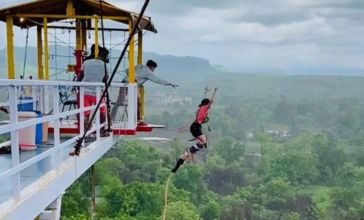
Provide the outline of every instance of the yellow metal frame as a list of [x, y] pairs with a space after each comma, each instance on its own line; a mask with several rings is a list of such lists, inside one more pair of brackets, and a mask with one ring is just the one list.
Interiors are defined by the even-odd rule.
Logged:
[[[49, 62], [48, 21], [68, 19], [76, 19], [76, 50], [87, 50], [87, 41], [86, 22], [94, 20], [94, 30], [95, 58], [99, 57], [99, 20], [101, 16], [95, 15], [76, 15], [76, 11], [72, 0], [67, 0], [67, 4], [65, 14], [44, 14], [22, 13], [10, 14], [6, 17], [7, 39], [7, 55], [8, 77], [10, 79], [15, 79], [15, 72], [14, 49], [13, 29], [14, 23], [13, 19], [18, 18], [37, 18], [43, 20], [43, 28], [41, 24], [37, 25], [37, 49], [38, 79], [43, 80], [49, 80]], [[103, 16], [102, 19], [121, 21], [128, 25], [129, 36], [131, 37], [128, 54], [129, 72], [128, 83], [132, 84], [136, 84], [135, 63], [142, 64], [143, 60], [143, 34], [140, 30], [137, 35], [137, 42], [138, 46], [137, 51], [137, 59], [135, 59], [135, 41], [136, 36], [130, 36], [132, 31], [133, 26], [132, 19], [128, 16]], [[143, 85], [138, 88], [139, 93], [138, 95], [140, 106], [138, 106], [140, 115], [140, 119], [144, 119], [145, 99], [145, 89]]]
[[76, 50], [81, 50], [82, 48], [82, 38], [81, 23], [79, 20], [76, 20]]
[[[38, 70], [38, 79], [42, 79], [49, 80], [49, 61], [48, 56], [49, 56], [48, 33], [48, 19], [76, 19], [76, 50], [88, 49], [82, 47], [86, 47], [86, 30], [81, 23], [77, 20], [81, 20], [94, 19], [95, 23], [95, 55], [97, 59], [99, 52], [98, 44], [99, 46], [99, 35], [98, 37], [99, 30], [98, 23], [98, 19], [101, 19], [101, 16], [93, 15], [92, 16], [86, 15], [75, 15], [75, 9], [72, 0], [68, 0], [67, 3], [66, 14], [61, 14], [57, 15], [51, 14], [42, 14], [22, 13], [18, 13], [14, 15], [10, 15], [6, 17], [7, 39], [7, 55], [8, 77], [10, 79], [15, 79], [15, 70], [14, 51], [13, 28], [13, 17], [26, 18], [43, 18], [43, 40], [42, 37], [42, 27], [37, 25], [37, 48]], [[129, 22], [130, 27], [132, 22], [128, 16], [103, 16], [103, 19], [117, 20], [121, 21], [125, 21]], [[134, 62], [131, 62], [134, 68], [129, 68], [132, 73], [132, 82], [135, 82], [134, 66]], [[134, 44], [130, 46], [134, 48]], [[132, 56], [134, 59], [134, 52]]]
[[138, 31], [138, 53], [137, 64], [142, 64], [143, 56], [143, 35], [141, 30], [139, 33]]
[[[14, 17], [33, 18], [43, 18], [45, 17], [55, 19], [101, 19], [101, 16], [93, 15], [92, 16], [88, 15], [73, 15], [67, 16], [69, 15], [65, 15], [59, 14], [61, 15], [47, 14], [41, 14], [43, 15], [37, 14], [30, 14], [18, 13], [14, 15], [16, 16]], [[129, 17], [125, 16], [103, 16], [103, 19], [109, 20], [108, 19], [112, 20], [129, 21], [130, 19]]]
[[98, 20], [99, 19], [95, 18], [95, 43], [94, 42], [95, 46], [95, 57], [97, 60], [99, 53], [99, 35], [98, 24]]
[[44, 41], [44, 78], [45, 80], [49, 80], [49, 62], [48, 58], [49, 54], [48, 41], [48, 24], [47, 17], [44, 17], [43, 19], [43, 23]]
[[81, 40], [81, 50], [83, 50], [87, 51], [87, 34], [86, 25], [86, 21], [82, 21], [81, 19], [80, 23], [81, 21], [81, 37], [82, 35]]
[[37, 54], [38, 72], [38, 79], [41, 80], [44, 78], [43, 75], [43, 70], [42, 55], [43, 51], [42, 40], [42, 30], [41, 26], [37, 26]]
[[[137, 64], [142, 64], [143, 56], [143, 35], [141, 30], [139, 33], [138, 31], [138, 51]], [[140, 104], [141, 102], [140, 111], [140, 119], [142, 120], [144, 119], [145, 109], [145, 90], [144, 85], [141, 85], [140, 88]]]
[[68, 0], [67, 2], [66, 15], [69, 16], [74, 16], [75, 14], [75, 9], [73, 5], [73, 1], [72, 0]]
[[[129, 46], [128, 56], [129, 66], [129, 74], [128, 72], [129, 77], [128, 82], [131, 84], [135, 83], [135, 64], [134, 60], [135, 56], [135, 51], [134, 53], [135, 47], [134, 36], [131, 36], [131, 40]], [[132, 30], [132, 23], [130, 20], [129, 25], [129, 34], [131, 34]]]
[[13, 32], [13, 19], [11, 16], [7, 16], [6, 20], [7, 34], [7, 56], [8, 74], [8, 79], [15, 79], [15, 74], [14, 55], [14, 51]]

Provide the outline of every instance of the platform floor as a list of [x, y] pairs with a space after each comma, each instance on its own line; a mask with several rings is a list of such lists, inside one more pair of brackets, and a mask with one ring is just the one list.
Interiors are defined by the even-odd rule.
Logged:
[[[20, 177], [20, 185], [21, 189], [29, 185], [49, 171], [57, 167], [57, 165], [69, 158], [69, 152], [73, 150], [73, 145], [70, 145], [47, 157], [35, 164], [22, 171]], [[20, 164], [40, 154], [49, 150], [53, 147], [53, 140], [50, 139], [47, 144], [37, 145], [37, 150], [27, 151], [20, 151]], [[12, 187], [11, 186], [12, 184], [11, 179], [7, 179], [0, 182], [0, 203], [4, 202], [10, 198], [12, 193], [11, 191]], [[0, 173], [1, 173], [11, 168], [11, 154], [0, 154]], [[62, 138], [61, 142], [68, 140], [68, 138]]]

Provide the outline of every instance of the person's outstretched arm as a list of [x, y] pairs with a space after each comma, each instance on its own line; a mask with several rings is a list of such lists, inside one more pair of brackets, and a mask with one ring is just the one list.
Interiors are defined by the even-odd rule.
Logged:
[[175, 88], [179, 86], [176, 84], [174, 84], [159, 78], [152, 74], [149, 74], [145, 77], [149, 80], [154, 82], [155, 83], [167, 86], [173, 86], [171, 87]]
[[208, 107], [209, 109], [214, 101], [215, 96], [217, 91], [217, 88], [215, 88], [213, 93], [210, 99], [210, 101], [208, 105]]
[[176, 84], [171, 83], [167, 81], [155, 76], [147, 66], [141, 65], [137, 65], [135, 69], [136, 73], [136, 79], [139, 80], [137, 79], [149, 80], [153, 82], [158, 84], [167, 86], [171, 86], [174, 88], [178, 87], [178, 85]]

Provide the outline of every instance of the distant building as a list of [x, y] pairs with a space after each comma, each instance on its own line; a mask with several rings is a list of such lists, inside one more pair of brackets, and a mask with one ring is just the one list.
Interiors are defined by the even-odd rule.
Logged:
[[289, 133], [288, 126], [284, 125], [281, 125], [272, 124], [268, 125], [266, 129], [265, 128], [266, 133], [270, 134], [273, 138], [274, 137], [285, 139], [289, 137]]
[[254, 135], [254, 134], [250, 132], [246, 134], [246, 138], [249, 139], [253, 139]]

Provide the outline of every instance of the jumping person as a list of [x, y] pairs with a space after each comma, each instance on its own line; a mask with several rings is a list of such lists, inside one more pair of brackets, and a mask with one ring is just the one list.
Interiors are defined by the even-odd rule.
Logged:
[[194, 161], [194, 154], [198, 151], [202, 149], [207, 148], [207, 140], [206, 136], [202, 133], [202, 124], [206, 122], [208, 119], [208, 112], [211, 106], [214, 101], [214, 98], [217, 91], [216, 87], [210, 99], [206, 98], [202, 100], [196, 113], [196, 117], [190, 127], [190, 131], [192, 135], [192, 136], [196, 138], [196, 143], [184, 152], [177, 160], [177, 162], [175, 166], [171, 171], [171, 172], [175, 173], [182, 164], [183, 166], [184, 162]]

